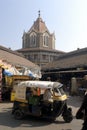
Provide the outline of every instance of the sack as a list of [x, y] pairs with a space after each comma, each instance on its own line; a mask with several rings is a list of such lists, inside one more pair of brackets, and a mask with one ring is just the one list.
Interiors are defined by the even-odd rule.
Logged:
[[84, 112], [79, 109], [76, 114], [76, 119], [83, 119], [84, 117]]

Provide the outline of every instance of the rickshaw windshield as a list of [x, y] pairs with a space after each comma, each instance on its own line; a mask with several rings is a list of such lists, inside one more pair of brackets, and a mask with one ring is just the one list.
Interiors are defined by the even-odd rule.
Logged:
[[60, 95], [60, 96], [65, 94], [65, 93], [62, 87], [58, 88], [60, 87], [55, 87], [53, 91], [59, 95]]

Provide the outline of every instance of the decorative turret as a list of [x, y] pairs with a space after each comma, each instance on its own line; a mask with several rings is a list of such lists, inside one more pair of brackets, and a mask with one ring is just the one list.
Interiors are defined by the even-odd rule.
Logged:
[[51, 34], [48, 29], [45, 23], [42, 19], [41, 17], [40, 10], [38, 12], [38, 17], [35, 22], [34, 22], [32, 26], [27, 33], [25, 31], [23, 34], [23, 43], [22, 48], [38, 48], [36, 47], [40, 48], [55, 49], [55, 38], [54, 34]]

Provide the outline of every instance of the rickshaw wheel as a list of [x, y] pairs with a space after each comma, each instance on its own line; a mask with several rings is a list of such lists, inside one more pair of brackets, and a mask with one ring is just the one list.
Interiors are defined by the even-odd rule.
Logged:
[[66, 123], [70, 123], [72, 121], [72, 117], [66, 117], [64, 116], [63, 118]]
[[19, 109], [18, 109], [14, 111], [14, 118], [18, 120], [22, 119], [23, 118], [23, 114], [21, 110]]
[[72, 110], [71, 108], [67, 108], [63, 113], [62, 115], [64, 120], [66, 123], [70, 123], [73, 119]]

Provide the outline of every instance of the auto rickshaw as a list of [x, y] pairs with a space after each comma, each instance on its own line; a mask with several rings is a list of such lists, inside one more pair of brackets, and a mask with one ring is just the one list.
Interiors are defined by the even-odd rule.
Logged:
[[[15, 99], [13, 103], [12, 113], [15, 119], [22, 119], [24, 116], [29, 115], [35, 116], [38, 117], [45, 118], [49, 119], [54, 120], [59, 116], [61, 115], [63, 117], [64, 121], [68, 123], [72, 121], [73, 120], [72, 109], [72, 108], [67, 106], [67, 96], [63, 90], [63, 84], [59, 83], [60, 82], [43, 81], [25, 81], [18, 83], [18, 84], [15, 88]], [[45, 92], [48, 89], [50, 89], [52, 93], [51, 100], [49, 101], [44, 101], [43, 97]]]

